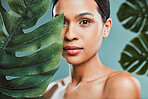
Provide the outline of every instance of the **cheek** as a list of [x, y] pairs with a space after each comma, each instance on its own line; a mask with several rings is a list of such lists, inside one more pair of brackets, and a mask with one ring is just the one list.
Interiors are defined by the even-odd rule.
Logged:
[[101, 36], [102, 38], [103, 30], [103, 25], [102, 27], [101, 23], [92, 23], [94, 24], [90, 24], [92, 25], [88, 27], [83, 29], [82, 31], [86, 34], [85, 35], [89, 37], [90, 38], [94, 37], [92, 38], [100, 37]]
[[100, 27], [96, 25], [96, 26], [93, 27], [88, 30], [87, 31], [87, 35], [85, 35], [85, 38], [84, 38], [86, 42], [86, 44], [85, 42], [87, 49], [88, 47], [87, 51], [91, 51], [89, 50], [94, 51], [98, 51], [101, 45], [103, 36], [103, 29], [101, 25]]
[[91, 27], [84, 30], [83, 31], [81, 35], [82, 39], [86, 39], [85, 40], [87, 43], [92, 45], [99, 42], [103, 37], [103, 27], [102, 26], [95, 25], [91, 26]]
[[65, 29], [63, 28], [61, 35], [59, 38], [59, 39], [63, 37], [64, 37], [65, 33]]

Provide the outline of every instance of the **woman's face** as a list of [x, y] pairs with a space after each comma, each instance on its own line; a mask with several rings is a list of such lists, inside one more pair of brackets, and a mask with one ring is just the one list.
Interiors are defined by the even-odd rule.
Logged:
[[86, 62], [92, 58], [97, 56], [97, 53], [101, 45], [102, 39], [102, 38], [106, 36], [105, 33], [105, 29], [106, 25], [103, 22], [101, 16], [98, 12], [97, 10], [98, 6], [94, 0], [58, 0], [58, 1], [54, 7], [53, 11], [53, 15], [56, 16], [64, 12], [64, 24], [62, 34], [61, 36], [64, 37], [63, 46], [63, 50], [62, 54], [65, 59], [66, 59], [68, 63], [75, 65], [78, 65], [82, 63]]

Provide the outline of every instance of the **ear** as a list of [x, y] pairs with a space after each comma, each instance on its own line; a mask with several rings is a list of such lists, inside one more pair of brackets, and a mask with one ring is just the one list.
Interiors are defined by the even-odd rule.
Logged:
[[104, 22], [104, 31], [103, 38], [109, 37], [108, 36], [112, 25], [112, 21], [111, 18], [108, 18], [106, 22], [105, 24]]

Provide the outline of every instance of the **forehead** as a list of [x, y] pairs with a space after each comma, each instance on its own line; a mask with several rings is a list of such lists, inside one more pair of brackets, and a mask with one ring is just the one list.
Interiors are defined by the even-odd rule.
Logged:
[[64, 12], [65, 16], [67, 14], [76, 14], [85, 12], [96, 13], [97, 12], [98, 13], [97, 9], [98, 7], [97, 3], [93, 0], [58, 0], [58, 1], [54, 7], [53, 12], [54, 17], [56, 14], [60, 14], [60, 13]]

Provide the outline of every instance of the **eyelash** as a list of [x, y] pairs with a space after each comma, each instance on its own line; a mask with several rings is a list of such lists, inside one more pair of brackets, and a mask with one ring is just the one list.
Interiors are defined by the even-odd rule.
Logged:
[[[86, 26], [90, 24], [91, 22], [91, 21], [87, 19], [84, 19], [80, 21], [79, 24], [83, 26]], [[66, 20], [64, 20], [63, 26], [67, 26], [67, 24], [68, 24]], [[88, 23], [85, 24], [81, 22], [83, 22], [86, 21]]]
[[68, 23], [67, 24], [66, 20], [64, 20], [63, 26], [66, 26]]
[[[91, 21], [87, 19], [83, 19], [85, 20], [81, 20], [79, 24], [84, 25], [87, 25], [91, 23]], [[84, 21], [88, 23], [85, 24]], [[82, 22], [83, 22], [83, 23], [82, 24]]]

